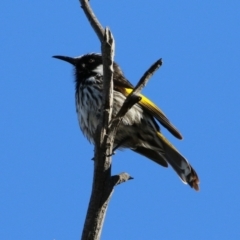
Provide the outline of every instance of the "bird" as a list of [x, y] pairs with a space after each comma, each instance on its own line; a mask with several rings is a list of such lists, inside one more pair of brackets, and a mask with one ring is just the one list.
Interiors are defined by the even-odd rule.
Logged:
[[[124, 116], [115, 136], [114, 145], [121, 149], [129, 149], [147, 158], [164, 167], [171, 166], [183, 182], [198, 191], [200, 182], [197, 173], [187, 160], [167, 139], [161, 132], [159, 123], [169, 131], [174, 136], [179, 139], [182, 139], [182, 136], [175, 126], [171, 123], [161, 109], [156, 106], [150, 99], [141, 94], [141, 100], [132, 107]], [[103, 72], [103, 64], [102, 55], [97, 53], [90, 53], [76, 57], [72, 57], [57, 55], [52, 57], [69, 63], [73, 65], [75, 78], [75, 96], [76, 110], [81, 131], [90, 142], [94, 145], [94, 136], [102, 114], [102, 108]], [[126, 98], [132, 91], [134, 87], [127, 79], [118, 64], [114, 61], [113, 66], [113, 105], [112, 116], [115, 117], [120, 109]]]

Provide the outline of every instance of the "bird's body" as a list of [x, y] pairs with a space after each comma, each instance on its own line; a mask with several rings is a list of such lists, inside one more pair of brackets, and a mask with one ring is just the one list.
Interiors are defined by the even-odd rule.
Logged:
[[[187, 183], [197, 191], [199, 182], [198, 177], [195, 171], [187, 161], [171, 144], [161, 133], [155, 118], [174, 135], [178, 138], [182, 138], [177, 129], [172, 125], [159, 108], [143, 95], [141, 101], [133, 106], [125, 115], [119, 127], [116, 135], [114, 145], [123, 148], [128, 148], [150, 159], [163, 166], [167, 167], [169, 163], [177, 173], [183, 182]], [[74, 58], [59, 56], [54, 57], [69, 62], [75, 66], [75, 93], [76, 107], [80, 128], [89, 141], [94, 144], [94, 137], [97, 126], [101, 117], [103, 80], [103, 67], [101, 54], [88, 54], [80, 57]], [[116, 116], [127, 96], [131, 92], [133, 88], [132, 84], [126, 79], [118, 65], [114, 62], [114, 72], [113, 79], [114, 83], [113, 100], [113, 117]]]

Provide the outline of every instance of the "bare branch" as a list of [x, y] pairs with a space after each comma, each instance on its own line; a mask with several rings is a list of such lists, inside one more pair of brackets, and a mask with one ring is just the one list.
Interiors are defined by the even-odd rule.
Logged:
[[108, 28], [106, 28], [104, 34], [104, 40], [102, 44], [102, 48], [103, 68], [104, 77], [103, 86], [103, 112], [102, 125], [106, 130], [105, 129], [106, 133], [108, 131], [108, 127], [112, 116], [113, 98], [113, 66], [114, 52], [115, 46], [114, 39], [112, 34]]
[[88, 0], [79, 0], [82, 8], [89, 21], [91, 25], [98, 37], [101, 43], [103, 41], [104, 31], [104, 29], [93, 12], [91, 8]]
[[105, 217], [108, 204], [114, 188], [117, 185], [127, 181], [133, 179], [128, 173], [122, 173], [111, 177], [111, 158], [113, 149], [114, 139], [119, 125], [126, 112], [135, 104], [141, 100], [140, 93], [141, 89], [145, 86], [148, 80], [156, 69], [162, 64], [161, 60], [157, 61], [143, 76], [131, 94], [127, 98], [115, 119], [115, 121], [111, 121], [112, 116], [113, 98], [113, 67], [114, 51], [115, 45], [113, 36], [108, 28], [104, 29], [94, 14], [89, 4], [88, 0], [80, 0], [81, 5], [92, 27], [96, 33], [102, 45], [103, 70], [104, 74], [102, 113], [102, 118], [96, 132], [95, 139], [94, 171], [94, 175], [92, 191], [84, 226], [81, 239], [84, 240], [99, 240], [101, 233]]
[[115, 175], [111, 177], [112, 186], [114, 187], [115, 186], [125, 182], [129, 180], [131, 180], [134, 178], [132, 177], [127, 173], [123, 172], [123, 173], [118, 174], [120, 175]]
[[157, 70], [161, 67], [163, 63], [162, 58], [158, 60], [153, 64], [151, 66], [144, 74], [141, 78], [138, 83], [135, 87], [132, 93], [133, 94], [139, 94], [143, 88], [147, 83], [156, 70]]
[[[113, 96], [113, 67], [114, 49], [115, 45], [113, 36], [108, 28], [104, 31], [101, 25], [98, 21], [90, 7], [88, 2], [81, 0], [82, 7], [88, 19], [99, 38], [102, 44], [102, 52], [104, 76], [103, 96], [102, 113], [102, 120], [99, 125], [96, 132], [95, 141], [94, 170], [94, 175], [92, 191], [90, 199], [86, 217], [81, 239], [84, 240], [96, 240], [100, 239], [102, 229], [106, 213], [107, 207], [115, 185], [112, 184], [111, 171], [111, 159], [114, 140], [112, 136], [109, 132], [109, 125], [112, 116]], [[122, 176], [118, 181], [119, 183], [124, 181]]]
[[159, 69], [160, 66], [162, 66], [162, 59], [160, 59], [150, 66], [150, 67], [144, 74], [141, 78], [138, 83], [133, 90], [128, 96], [124, 102], [116, 117], [113, 118], [110, 124], [111, 129], [111, 133], [113, 136], [114, 139], [117, 132], [117, 130], [123, 118], [128, 111], [132, 108], [134, 104], [138, 103], [142, 98], [140, 95], [140, 93], [144, 86], [146, 86], [147, 82], [149, 81], [151, 77], [157, 69]]
[[109, 131], [108, 126], [111, 119], [112, 112], [113, 94], [113, 67], [114, 45], [114, 40], [112, 35], [109, 29], [106, 29], [105, 32], [104, 39], [102, 43], [104, 70], [103, 102], [102, 120], [99, 125], [96, 134], [95, 139], [94, 174], [93, 186], [83, 231], [82, 236], [82, 240], [95, 240], [99, 239], [102, 229], [104, 221], [109, 200], [113, 190], [109, 183], [111, 178], [111, 156], [113, 144], [113, 140], [108, 137]]

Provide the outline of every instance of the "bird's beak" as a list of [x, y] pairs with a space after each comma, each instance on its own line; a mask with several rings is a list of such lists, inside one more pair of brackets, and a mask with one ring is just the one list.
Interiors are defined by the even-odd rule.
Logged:
[[65, 56], [61, 56], [57, 55], [52, 57], [55, 58], [56, 58], [67, 62], [73, 65], [76, 65], [76, 59], [74, 58], [69, 57]]

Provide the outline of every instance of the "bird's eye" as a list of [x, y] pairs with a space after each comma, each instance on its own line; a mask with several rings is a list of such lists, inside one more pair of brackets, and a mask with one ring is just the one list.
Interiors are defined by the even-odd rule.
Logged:
[[91, 57], [89, 60], [89, 63], [93, 63], [94, 61], [93, 57], [92, 59]]

